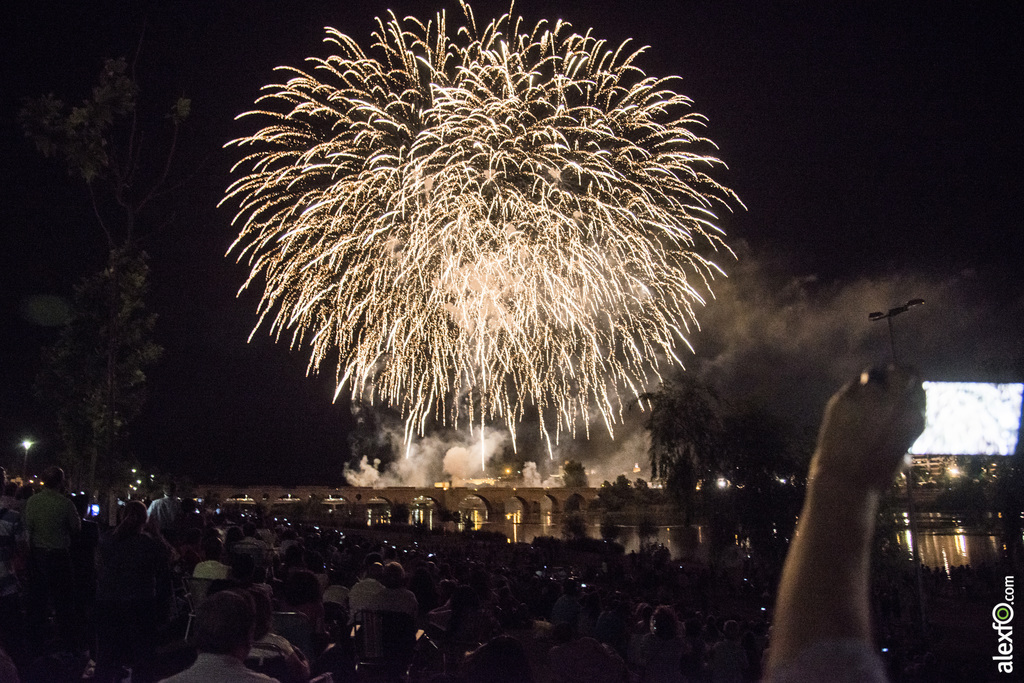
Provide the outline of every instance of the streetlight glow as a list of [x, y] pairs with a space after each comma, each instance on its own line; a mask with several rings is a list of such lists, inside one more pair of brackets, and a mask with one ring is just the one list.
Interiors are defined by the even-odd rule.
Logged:
[[24, 456], [23, 465], [22, 480], [23, 482], [27, 480], [27, 464], [29, 449], [36, 443], [28, 439], [24, 439], [21, 443], [21, 445], [24, 449], [25, 453]]

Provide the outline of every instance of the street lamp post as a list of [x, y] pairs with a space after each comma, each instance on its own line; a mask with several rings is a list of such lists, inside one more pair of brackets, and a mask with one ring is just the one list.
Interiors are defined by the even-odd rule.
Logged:
[[903, 305], [891, 308], [886, 312], [874, 312], [869, 314], [869, 320], [876, 321], [883, 319], [887, 320], [889, 333], [891, 355], [894, 365], [898, 362], [897, 360], [892, 319], [896, 316], [907, 311], [911, 308], [925, 303], [923, 299], [911, 299]]
[[34, 443], [30, 440], [26, 439], [22, 441], [21, 445], [24, 449], [25, 453], [24, 454], [23, 464], [22, 481], [23, 485], [27, 483], [27, 462], [28, 458], [29, 450]]
[[[918, 535], [916, 520], [916, 511], [913, 495], [914, 482], [913, 465], [911, 460], [911, 465], [907, 471], [907, 500], [909, 529], [912, 539], [911, 548], [914, 565], [919, 608], [919, 614], [922, 637], [927, 637], [927, 625], [920, 553], [919, 548], [920, 539]], [[893, 364], [897, 364], [897, 358], [892, 320], [896, 316], [905, 312], [911, 308], [925, 303], [923, 299], [916, 298], [908, 301], [903, 305], [894, 307], [885, 312], [878, 311], [869, 314], [869, 321], [887, 320], [888, 325], [891, 357]]]

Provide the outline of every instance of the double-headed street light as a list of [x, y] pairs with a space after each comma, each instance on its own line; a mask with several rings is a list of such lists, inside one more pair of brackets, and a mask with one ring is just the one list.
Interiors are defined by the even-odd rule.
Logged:
[[925, 303], [924, 299], [916, 298], [908, 301], [904, 304], [890, 309], [886, 312], [874, 312], [869, 314], [869, 320], [876, 321], [886, 319], [888, 323], [891, 353], [893, 363], [897, 364], [892, 318], [900, 314], [905, 312], [911, 308]]

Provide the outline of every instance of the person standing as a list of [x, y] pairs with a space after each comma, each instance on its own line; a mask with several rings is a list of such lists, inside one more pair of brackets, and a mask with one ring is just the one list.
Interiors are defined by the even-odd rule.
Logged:
[[576, 579], [566, 578], [562, 586], [562, 593], [555, 602], [551, 610], [550, 622], [553, 626], [560, 623], [566, 623], [570, 625], [576, 635], [578, 622], [582, 609], [579, 597], [579, 587]]
[[685, 644], [680, 636], [677, 616], [671, 607], [659, 606], [653, 613], [650, 619], [650, 632], [643, 636], [640, 644], [642, 667], [641, 682], [646, 683], [685, 683], [686, 679], [682, 672], [681, 662], [686, 650]]
[[180, 501], [177, 497], [177, 488], [175, 482], [169, 482], [163, 486], [163, 497], [153, 500], [150, 504], [147, 511], [147, 523], [153, 531], [159, 531], [170, 544], [174, 545], [177, 541], [175, 535], [178, 531], [182, 515], [182, 506]]
[[[20, 659], [22, 648], [22, 618], [20, 604], [20, 587], [14, 564], [16, 554], [20, 551], [22, 523], [21, 516], [14, 497], [7, 495], [8, 482], [5, 470], [0, 466], [0, 646], [13, 656]], [[17, 488], [12, 482], [10, 486]]]
[[125, 507], [123, 519], [117, 528], [99, 544], [97, 596], [97, 630], [96, 681], [121, 680], [121, 667], [131, 667], [152, 657], [156, 650], [158, 629], [166, 622], [172, 590], [169, 549], [161, 539], [152, 537], [143, 530], [147, 516], [145, 505], [139, 501], [129, 501]]
[[73, 593], [74, 575], [70, 551], [73, 536], [80, 532], [81, 520], [73, 503], [65, 494], [66, 482], [63, 470], [55, 466], [47, 469], [43, 476], [43, 489], [29, 498], [24, 507], [24, 521], [29, 547], [29, 596], [27, 614], [29, 633], [37, 647], [42, 645], [46, 636], [46, 627], [52, 608], [56, 618], [57, 634], [61, 642], [61, 649], [70, 650], [74, 647], [76, 627], [74, 623], [75, 603]]

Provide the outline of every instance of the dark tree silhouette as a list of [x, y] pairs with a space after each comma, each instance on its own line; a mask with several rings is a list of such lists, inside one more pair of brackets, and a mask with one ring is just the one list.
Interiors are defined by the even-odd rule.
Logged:
[[587, 487], [589, 485], [583, 464], [574, 460], [569, 460], [564, 464], [563, 469], [564, 485], [569, 488]]
[[[51, 402], [59, 406], [65, 460], [77, 464], [88, 460], [88, 494], [97, 494], [97, 484], [110, 485], [118, 462], [126, 457], [125, 437], [127, 423], [141, 410], [145, 368], [159, 356], [158, 347], [150, 338], [153, 319], [145, 313], [143, 300], [147, 279], [146, 256], [139, 247], [140, 222], [155, 230], [171, 220], [157, 211], [158, 200], [174, 188], [169, 179], [181, 125], [189, 113], [190, 101], [182, 97], [152, 126], [143, 125], [138, 106], [139, 87], [126, 59], [106, 60], [89, 97], [71, 108], [53, 94], [25, 100], [18, 116], [25, 134], [40, 153], [59, 162], [70, 176], [84, 182], [108, 253], [107, 264], [99, 274], [86, 278], [77, 290], [72, 325], [45, 357], [53, 364], [45, 370], [40, 386]], [[162, 152], [144, 146], [142, 141], [160, 140], [162, 131]], [[97, 478], [101, 458], [105, 477]], [[147, 139], [143, 129], [154, 134]], [[75, 368], [79, 362], [88, 370]]]
[[650, 459], [653, 476], [662, 479], [684, 515], [684, 521], [689, 522], [696, 513], [697, 500], [695, 494], [698, 482], [710, 477], [723, 458], [725, 450], [725, 434], [721, 416], [721, 401], [710, 387], [689, 375], [681, 373], [665, 380], [658, 392], [642, 397], [653, 406], [647, 425], [651, 436]]

